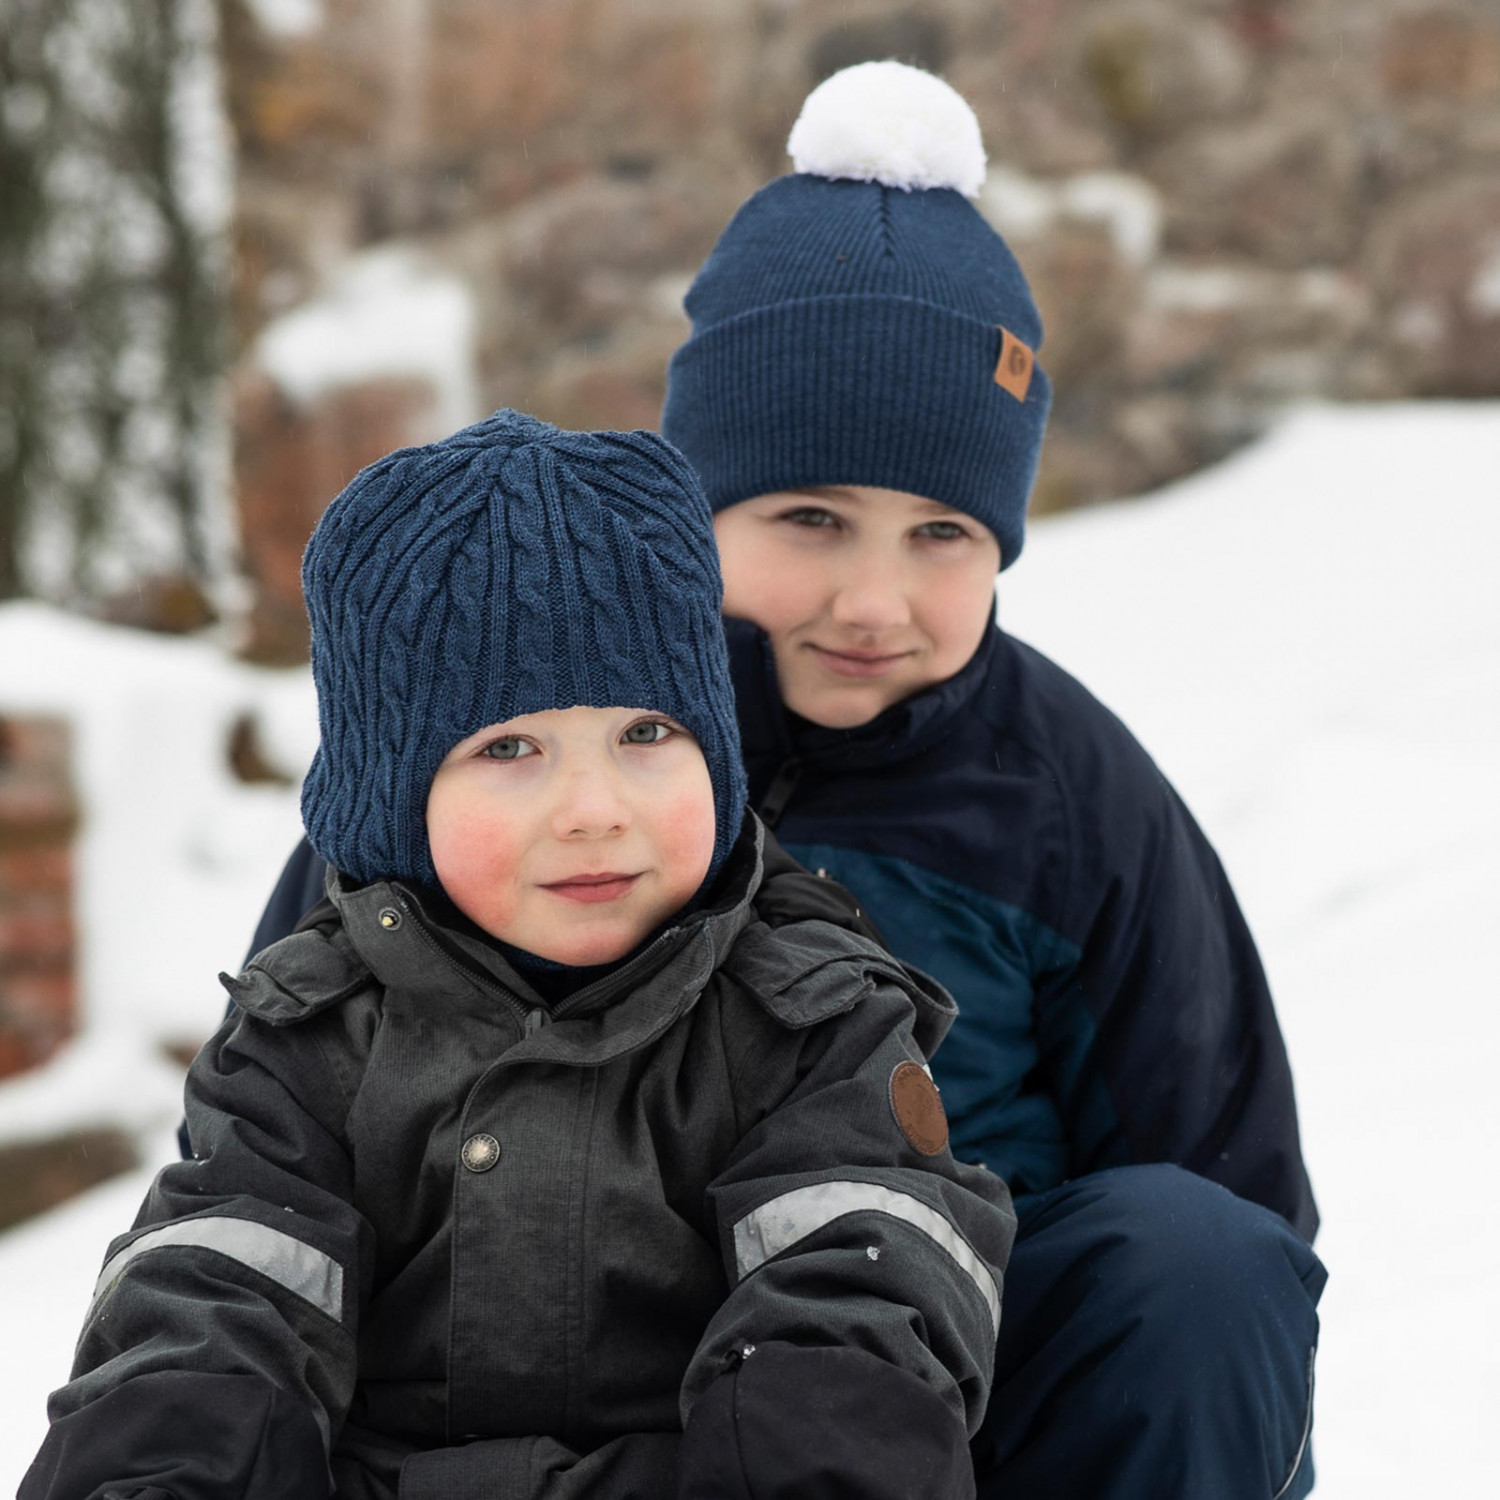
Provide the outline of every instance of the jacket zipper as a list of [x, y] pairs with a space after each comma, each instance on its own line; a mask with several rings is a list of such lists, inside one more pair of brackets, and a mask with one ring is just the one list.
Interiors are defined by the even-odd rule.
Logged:
[[602, 985], [627, 984], [644, 967], [661, 945], [681, 929], [669, 929], [638, 954], [628, 963], [613, 971], [602, 979], [594, 981], [564, 998], [549, 1019], [555, 1021], [566, 1019], [596, 998], [596, 991]]
[[526, 1005], [509, 994], [487, 976], [463, 963], [441, 946], [426, 930], [424, 924], [402, 898], [401, 904], [407, 908], [414, 928], [428, 947], [444, 962], [466, 976], [483, 991], [496, 995], [509, 1010], [519, 1023], [523, 1039], [533, 1034], [547, 1024], [549, 1017], [544, 1009]]
[[799, 758], [792, 756], [782, 762], [756, 810], [758, 815], [768, 828], [775, 829], [784, 813], [803, 771], [803, 765]]
[[527, 1006], [504, 990], [489, 976], [465, 964], [436, 942], [403, 897], [398, 897], [424, 942], [442, 960], [469, 978], [485, 992], [495, 994], [509, 1009], [521, 1025], [523, 1040], [553, 1022], [562, 1019], [593, 998], [597, 987], [629, 976], [643, 968], [658, 948], [672, 933], [664, 933], [626, 965], [607, 976], [566, 997], [558, 1006], [555, 1015], [543, 1008]]

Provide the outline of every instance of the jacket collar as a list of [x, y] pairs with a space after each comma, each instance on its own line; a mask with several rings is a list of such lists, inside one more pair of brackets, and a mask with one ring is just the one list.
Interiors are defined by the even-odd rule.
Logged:
[[970, 661], [955, 675], [889, 707], [867, 723], [847, 729], [833, 729], [792, 720], [780, 697], [772, 651], [766, 633], [749, 621], [728, 618], [725, 623], [742, 740], [747, 763], [796, 761], [831, 772], [885, 765], [922, 753], [940, 740], [985, 685], [1003, 636], [993, 618]]
[[328, 871], [327, 894], [354, 949], [383, 987], [417, 993], [472, 1009], [493, 1009], [498, 1003], [516, 1012], [591, 1022], [583, 1028], [569, 1028], [568, 1046], [547, 1026], [528, 1038], [528, 1056], [555, 1056], [559, 1061], [597, 1062], [648, 1041], [689, 1008], [754, 916], [753, 899], [762, 882], [764, 833], [759, 821], [750, 814], [718, 880], [715, 900], [655, 935], [645, 946], [606, 974], [556, 1004], [551, 1011], [509, 961], [441, 895], [385, 880], [356, 887], [335, 870]]

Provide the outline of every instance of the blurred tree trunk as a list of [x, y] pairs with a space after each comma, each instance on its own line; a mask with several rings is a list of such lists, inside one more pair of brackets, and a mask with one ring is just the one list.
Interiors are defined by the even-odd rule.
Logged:
[[225, 155], [217, 111], [216, 0], [0, 0], [0, 441], [0, 598], [36, 593], [86, 608], [144, 578], [187, 574], [207, 584], [216, 564], [210, 519], [223, 508], [221, 383], [226, 361]]
[[58, 20], [67, 3], [53, 7], [0, 0], [0, 600], [22, 593], [21, 538], [31, 475], [36, 471], [42, 450], [37, 371], [37, 323], [40, 311], [28, 271], [45, 214], [42, 156], [55, 103], [43, 57], [48, 26]]

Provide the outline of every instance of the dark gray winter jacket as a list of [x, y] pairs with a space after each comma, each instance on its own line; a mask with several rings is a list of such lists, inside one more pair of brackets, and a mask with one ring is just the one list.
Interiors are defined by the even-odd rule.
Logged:
[[197, 1157], [162, 1171], [132, 1231], [112, 1244], [78, 1348], [73, 1381], [52, 1397], [50, 1436], [21, 1489], [21, 1500], [327, 1495], [492, 1500], [794, 1494], [961, 1495], [968, 1491], [966, 1442], [988, 1399], [1001, 1281], [1015, 1222], [1001, 1181], [951, 1159], [941, 1109], [921, 1064], [951, 1022], [951, 1000], [856, 932], [808, 913], [830, 909], [819, 882], [770, 846], [765, 880], [760, 827], [751, 820], [712, 908], [695, 913], [614, 972], [546, 1011], [493, 947], [400, 885], [330, 886], [331, 903], [227, 983], [239, 1007], [191, 1068], [187, 1112]]

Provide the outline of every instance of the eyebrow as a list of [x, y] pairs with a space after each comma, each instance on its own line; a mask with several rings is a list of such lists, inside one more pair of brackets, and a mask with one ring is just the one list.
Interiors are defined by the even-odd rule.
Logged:
[[854, 503], [863, 503], [864, 497], [853, 491], [841, 486], [833, 485], [800, 487], [790, 489], [784, 492], [813, 499], [835, 497]]
[[[849, 503], [860, 505], [866, 503], [867, 497], [845, 487], [836, 485], [792, 488], [784, 493], [802, 496], [812, 499], [825, 498], [837, 498]], [[944, 517], [964, 514], [951, 507], [925, 497], [913, 497], [917, 507], [925, 514]]]

